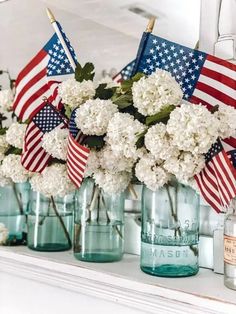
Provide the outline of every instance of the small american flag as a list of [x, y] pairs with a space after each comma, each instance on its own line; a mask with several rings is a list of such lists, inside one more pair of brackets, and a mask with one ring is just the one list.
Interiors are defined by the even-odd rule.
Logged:
[[47, 103], [44, 106], [32, 119], [27, 128], [24, 141], [24, 146], [22, 155], [21, 160], [23, 166], [28, 170], [34, 172], [42, 172], [48, 164], [51, 158], [51, 156], [43, 149], [42, 144], [42, 138], [44, 134], [52, 130], [57, 127], [63, 128], [67, 128], [67, 122], [64, 118], [51, 104]]
[[195, 179], [197, 183], [203, 197], [217, 212], [221, 212], [225, 210], [229, 205], [231, 201], [236, 195], [236, 171], [232, 163], [229, 158], [227, 153], [224, 149], [222, 144], [219, 138], [216, 143], [212, 145], [211, 149], [209, 151], [205, 156], [206, 161], [206, 165], [202, 171], [197, 175], [195, 175]]
[[117, 74], [112, 78], [114, 82], [119, 83], [130, 78], [132, 75], [133, 70], [135, 65], [135, 60], [132, 61], [128, 64]]
[[76, 110], [75, 109], [72, 113], [70, 120], [69, 127], [69, 138], [68, 142], [67, 163], [68, 175], [72, 182], [79, 188], [83, 179], [86, 166], [89, 155], [90, 150], [86, 147], [82, 145], [83, 141], [87, 136], [82, 133], [77, 127], [75, 121]]
[[[184, 99], [192, 103], [198, 104], [201, 103], [205, 105], [209, 108], [220, 104], [232, 106], [236, 109], [236, 65], [229, 62], [203, 52], [189, 48], [156, 36], [152, 34], [148, 34], [148, 38], [140, 43], [144, 42], [146, 44], [139, 51], [136, 59], [135, 70], [137, 72], [142, 72], [148, 75], [155, 71], [158, 68], [163, 69], [171, 73], [180, 85], [184, 95]], [[224, 140], [236, 148], [236, 137]], [[143, 36], [147, 37], [145, 32]]]
[[[57, 92], [58, 84], [69, 77], [70, 75], [74, 73], [74, 69], [71, 66], [64, 49], [56, 33], [55, 33], [47, 43], [23, 70], [19, 74], [16, 81], [16, 93], [13, 105], [13, 109], [20, 120], [24, 121], [34, 116], [37, 111], [44, 106], [42, 99], [44, 95], [57, 109], [60, 105], [60, 98]], [[59, 23], [56, 22], [62, 36], [62, 39], [75, 63], [77, 63], [75, 54]]]

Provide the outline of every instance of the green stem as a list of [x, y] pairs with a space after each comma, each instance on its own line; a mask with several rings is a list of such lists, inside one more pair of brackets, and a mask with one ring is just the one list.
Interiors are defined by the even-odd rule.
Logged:
[[50, 197], [54, 211], [59, 220], [63, 230], [67, 239], [68, 243], [70, 247], [72, 246], [72, 242], [71, 241], [70, 236], [66, 228], [62, 218], [59, 213], [57, 209], [56, 204], [54, 200], [54, 197], [52, 196]]
[[19, 209], [21, 215], [24, 215], [23, 205], [21, 200], [18, 196], [18, 195], [15, 183], [13, 183], [12, 186], [15, 197], [18, 205]]

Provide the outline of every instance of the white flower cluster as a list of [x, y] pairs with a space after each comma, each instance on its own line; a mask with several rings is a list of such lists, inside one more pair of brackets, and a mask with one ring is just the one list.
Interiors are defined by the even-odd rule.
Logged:
[[170, 117], [167, 124], [167, 131], [172, 138], [173, 142], [178, 148], [180, 150], [192, 152], [194, 154], [202, 154], [207, 153], [211, 146], [216, 140], [218, 136], [219, 122], [215, 116], [208, 111], [206, 107], [199, 105], [186, 104], [182, 104], [180, 107], [171, 112]]
[[22, 166], [21, 161], [21, 156], [13, 154], [6, 155], [2, 162], [1, 169], [2, 174], [7, 178], [9, 178], [15, 183], [21, 183], [26, 182], [30, 175], [28, 171]]
[[218, 120], [220, 125], [219, 126], [219, 137], [223, 138], [221, 139], [227, 138], [231, 136], [236, 136], [236, 111], [234, 107], [232, 107], [225, 105], [221, 104], [220, 106], [219, 104], [219, 109], [214, 114]]
[[7, 240], [9, 233], [8, 229], [6, 227], [3, 223], [0, 223], [0, 245], [5, 244]]
[[177, 106], [180, 102], [183, 96], [182, 90], [179, 85], [169, 72], [162, 70], [158, 69], [149, 76], [147, 77], [143, 77], [138, 81], [133, 84], [132, 90], [134, 106], [138, 109], [139, 112], [145, 116], [153, 115], [159, 112], [163, 109], [168, 106], [173, 105]]
[[138, 162], [136, 165], [135, 170], [135, 174], [138, 179], [142, 182], [150, 189], [154, 191], [155, 191], [161, 187], [169, 181], [171, 176], [170, 175], [164, 168], [161, 161], [156, 160], [156, 158], [149, 153], [150, 154], [145, 154]]
[[204, 154], [197, 154], [193, 155], [192, 153], [188, 152], [183, 152], [178, 156], [174, 156], [167, 159], [163, 165], [164, 168], [170, 173], [174, 175], [179, 181], [183, 183], [188, 184], [190, 179], [195, 175], [199, 173], [203, 168], [205, 164]]
[[106, 133], [108, 124], [111, 119], [118, 110], [117, 106], [110, 100], [106, 100], [96, 99], [94, 100], [89, 100], [80, 106], [76, 111], [76, 115], [75, 122], [77, 126], [84, 134], [89, 135], [103, 135]]
[[0, 187], [3, 187], [12, 183], [12, 180], [8, 178], [6, 178], [6, 175], [5, 177], [2, 171], [2, 166], [0, 166]]
[[0, 107], [1, 111], [5, 112], [6, 111], [10, 111], [12, 108], [13, 99], [14, 97], [12, 92], [9, 88], [8, 90], [0, 90]]
[[131, 173], [125, 172], [126, 171], [116, 173], [107, 171], [100, 169], [99, 170], [95, 172], [93, 176], [95, 180], [96, 184], [97, 184], [103, 189], [105, 193], [112, 194], [117, 194], [125, 190], [127, 187], [131, 179]]
[[0, 161], [2, 161], [3, 160], [5, 156], [4, 154], [8, 148], [9, 146], [8, 142], [6, 140], [6, 135], [0, 135]]
[[58, 93], [61, 98], [63, 103], [68, 105], [71, 109], [73, 109], [79, 106], [87, 100], [93, 98], [95, 95], [95, 88], [93, 82], [90, 80], [87, 81], [85, 80], [81, 82], [77, 82], [74, 78], [71, 78], [61, 83], [58, 88]]
[[145, 145], [146, 147], [156, 159], [160, 159], [165, 160], [171, 157], [178, 156], [179, 152], [179, 151], [176, 146], [172, 143], [171, 142], [169, 134], [167, 132], [166, 127], [163, 123], [159, 123], [149, 128], [148, 131], [145, 136]]
[[41, 174], [34, 174], [30, 181], [33, 191], [39, 192], [43, 194], [48, 197], [52, 196], [56, 196], [63, 197], [68, 194], [74, 191], [75, 190], [75, 186], [73, 184], [70, 180], [67, 174], [67, 169], [65, 165], [61, 164], [54, 164], [52, 165], [47, 167]]
[[86, 168], [85, 176], [90, 176], [94, 178], [96, 183], [101, 188], [107, 193], [119, 193], [125, 190], [129, 183], [131, 179], [131, 173], [134, 160], [126, 157], [114, 154], [109, 145], [105, 145], [103, 149], [97, 152], [93, 150], [90, 153]]
[[60, 127], [56, 127], [51, 131], [47, 133], [44, 134], [42, 140], [42, 146], [48, 154], [50, 154], [52, 157], [57, 158], [62, 160], [66, 160], [68, 141], [69, 129], [61, 129]]
[[131, 158], [136, 159], [137, 157], [137, 152], [136, 143], [138, 139], [139, 134], [143, 133], [146, 129], [146, 126], [141, 123], [137, 120], [135, 120], [133, 116], [127, 113], [116, 113], [110, 121], [108, 125], [106, 138], [106, 142], [110, 145], [115, 154], [122, 155], [127, 158]]
[[26, 124], [21, 124], [17, 122], [13, 122], [10, 126], [6, 132], [6, 141], [11, 145], [17, 148], [22, 149], [23, 147], [23, 145], [25, 133], [27, 126]]

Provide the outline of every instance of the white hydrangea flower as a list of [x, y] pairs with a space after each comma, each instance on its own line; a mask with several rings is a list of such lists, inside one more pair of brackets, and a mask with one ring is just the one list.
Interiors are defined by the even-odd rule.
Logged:
[[67, 170], [66, 165], [60, 164], [54, 164], [44, 169], [44, 171], [40, 174], [38, 173], [33, 175], [33, 176], [30, 181], [32, 189], [37, 192], [41, 193], [47, 197], [54, 196], [64, 197], [65, 195], [69, 194], [75, 190], [75, 187], [69, 178], [67, 174]]
[[0, 223], [0, 245], [5, 244], [8, 238], [9, 232], [5, 225], [2, 223]]
[[22, 166], [21, 161], [21, 156], [13, 154], [10, 154], [3, 159], [1, 169], [2, 173], [5, 177], [9, 178], [15, 183], [21, 183], [26, 182], [29, 177], [29, 175], [30, 173]]
[[176, 176], [177, 179], [181, 182], [186, 183], [203, 169], [205, 165], [205, 160], [204, 155], [200, 154], [198, 155], [194, 155], [189, 152], [183, 152], [178, 156], [173, 156], [166, 160], [163, 166], [167, 171]]
[[[4, 154], [8, 148], [9, 146], [9, 145], [6, 139], [6, 135], [4, 134], [5, 135], [0, 135], [0, 151], [1, 157], [5, 155]], [[3, 159], [2, 157], [1, 160]]]
[[133, 116], [127, 113], [116, 113], [110, 121], [108, 125], [107, 131], [106, 142], [110, 144], [111, 148], [115, 153], [119, 155], [123, 155], [127, 158], [133, 158], [133, 159], [137, 158], [137, 152], [136, 143], [138, 139], [139, 134], [143, 133], [146, 129], [146, 126], [141, 123], [137, 120], [135, 120]]
[[3, 187], [7, 185], [12, 184], [12, 180], [10, 178], [6, 178], [3, 173], [2, 170], [2, 166], [0, 166], [0, 187]]
[[129, 184], [131, 180], [131, 173], [129, 173], [124, 171], [122, 172], [118, 172], [114, 173], [100, 169], [94, 173], [93, 178], [95, 179], [95, 183], [101, 188], [103, 189], [105, 193], [112, 194], [118, 194], [122, 192], [126, 189]]
[[174, 143], [178, 148], [180, 150], [188, 151], [194, 154], [203, 154], [207, 152], [210, 148], [213, 143], [215, 143], [218, 136], [219, 122], [216, 117], [207, 110], [204, 106], [198, 105], [186, 104], [182, 104], [180, 107], [171, 112], [170, 117], [167, 124], [167, 131], [170, 135]]
[[12, 91], [9, 89], [5, 90], [0, 90], [0, 109], [2, 109], [2, 111], [10, 111], [12, 109], [12, 105], [14, 97]]
[[74, 78], [71, 78], [61, 83], [58, 88], [58, 93], [61, 98], [63, 103], [68, 105], [71, 109], [73, 109], [79, 106], [87, 100], [93, 98], [95, 95], [95, 88], [93, 82], [90, 80], [87, 81], [85, 80], [81, 82], [77, 82]]
[[116, 154], [113, 152], [110, 145], [105, 145], [103, 149], [101, 150], [99, 155], [100, 159], [100, 164], [102, 168], [109, 171], [113, 173], [121, 172], [124, 171], [131, 172], [134, 164], [134, 160], [131, 158], [126, 158], [125, 156]]
[[23, 147], [23, 145], [25, 133], [27, 126], [26, 124], [21, 124], [17, 122], [13, 122], [10, 126], [6, 132], [6, 141], [11, 145], [17, 148], [22, 149]]
[[227, 138], [231, 136], [236, 136], [236, 111], [234, 107], [229, 106], [221, 104], [220, 106], [219, 104], [219, 110], [214, 113], [215, 117], [219, 120], [220, 125], [219, 126], [219, 137], [223, 138], [221, 139]]
[[145, 155], [141, 158], [140, 159], [136, 165], [135, 170], [135, 174], [139, 181], [143, 182], [147, 187], [153, 191], [157, 190], [163, 186], [169, 181], [171, 177], [169, 173], [164, 169], [160, 162], [161, 161], [156, 160], [154, 156], [153, 157], [150, 153]]
[[138, 109], [139, 112], [145, 116], [153, 115], [159, 112], [166, 107], [170, 105], [178, 105], [182, 99], [183, 95], [182, 91], [179, 85], [169, 72], [162, 70], [158, 69], [147, 77], [143, 77], [138, 81], [133, 84], [132, 90], [134, 106]]
[[84, 134], [89, 135], [102, 135], [106, 133], [108, 124], [111, 119], [118, 110], [118, 107], [110, 100], [106, 100], [96, 99], [94, 100], [89, 100], [80, 106], [76, 111], [76, 115], [75, 122], [77, 126]]
[[51, 131], [47, 133], [44, 134], [42, 140], [42, 146], [48, 154], [50, 154], [52, 157], [57, 158], [62, 160], [66, 160], [67, 153], [68, 141], [69, 130], [67, 129], [61, 129], [60, 127], [56, 127]]
[[92, 176], [93, 173], [99, 169], [100, 165], [99, 152], [98, 152], [95, 150], [91, 149], [89, 155], [87, 162], [84, 176], [87, 177]]
[[145, 136], [145, 145], [146, 147], [151, 153], [155, 158], [164, 160], [169, 158], [172, 156], [178, 156], [179, 152], [177, 148], [172, 142], [168, 134], [166, 129], [166, 125], [162, 123], [159, 123], [149, 128], [148, 131]]

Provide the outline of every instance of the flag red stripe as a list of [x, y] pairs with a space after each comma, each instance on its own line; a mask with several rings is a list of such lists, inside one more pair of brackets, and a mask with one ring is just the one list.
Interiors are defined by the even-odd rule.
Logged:
[[69, 144], [68, 146], [68, 160], [71, 160], [72, 158], [74, 159], [74, 163], [76, 163], [76, 167], [80, 169], [83, 172], [86, 165], [86, 164], [83, 160], [79, 160], [79, 164], [78, 161], [78, 156], [74, 153], [73, 149]]
[[25, 85], [24, 86], [17, 95], [14, 102], [13, 109], [15, 110], [16, 107], [23, 96], [32, 86], [44, 77], [45, 77], [46, 73], [46, 69], [43, 69], [39, 72]]
[[232, 63], [225, 60], [219, 58], [212, 55], [208, 55], [206, 59], [220, 65], [225, 66], [225, 67], [230, 69], [234, 71], [236, 71], [236, 65], [235, 65]]
[[201, 71], [201, 75], [202, 74], [215, 80], [220, 82], [224, 85], [225, 85], [235, 90], [236, 88], [236, 84], [235, 80], [223, 74], [207, 68], [205, 67], [203, 67]]
[[202, 82], [198, 81], [196, 85], [196, 89], [200, 90], [210, 95], [220, 101], [226, 104], [236, 108], [236, 103], [235, 99], [214, 88], [209, 85], [206, 84]]
[[20, 81], [35, 67], [42, 61], [47, 54], [47, 52], [42, 49], [39, 52], [26, 66], [19, 74], [16, 80], [16, 86], [19, 85]]
[[198, 97], [194, 95], [192, 95], [190, 99], [190, 102], [198, 105], [201, 104], [205, 105], [206, 106], [209, 111], [213, 106], [204, 100], [203, 100]]

